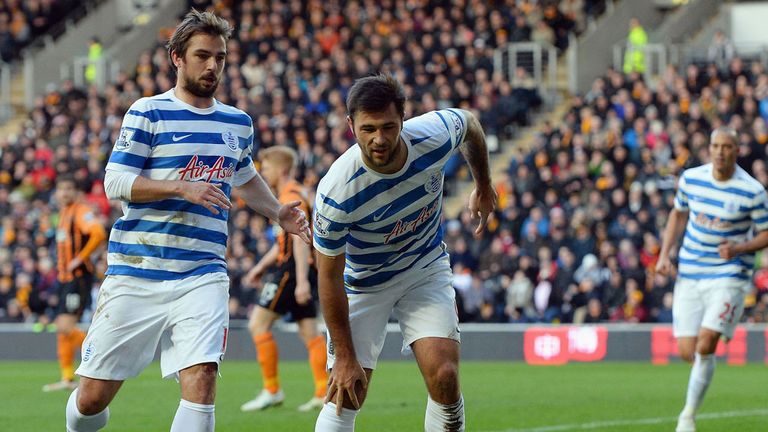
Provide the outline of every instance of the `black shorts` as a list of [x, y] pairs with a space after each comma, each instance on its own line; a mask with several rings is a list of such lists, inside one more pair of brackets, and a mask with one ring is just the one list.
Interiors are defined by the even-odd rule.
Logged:
[[71, 282], [59, 283], [58, 290], [59, 302], [57, 312], [76, 315], [81, 315], [85, 309], [91, 305], [91, 290], [94, 278], [92, 274], [87, 274], [82, 276], [76, 277]]
[[309, 276], [309, 281], [313, 297], [308, 303], [301, 305], [296, 302], [295, 293], [296, 284], [295, 271], [295, 264], [291, 262], [280, 267], [274, 272], [265, 277], [264, 284], [259, 295], [257, 304], [280, 315], [290, 314], [293, 321], [297, 321], [307, 318], [315, 318], [317, 314], [314, 297], [316, 296], [317, 278], [317, 273], [315, 267], [310, 267]]

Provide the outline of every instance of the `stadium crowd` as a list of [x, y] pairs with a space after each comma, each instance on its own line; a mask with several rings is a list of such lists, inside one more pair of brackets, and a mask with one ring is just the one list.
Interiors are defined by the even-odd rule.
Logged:
[[[671, 321], [672, 280], [652, 273], [677, 174], [705, 160], [709, 129], [723, 121], [743, 132], [740, 164], [768, 186], [764, 145], [768, 139], [768, 76], [758, 62], [746, 66], [736, 57], [727, 70], [689, 64], [683, 74], [670, 67], [654, 91], [638, 76], [612, 71], [597, 80], [589, 93], [573, 98], [571, 110], [560, 123], [544, 126], [531, 150], [515, 157], [505, 178], [497, 178], [501, 204], [489, 235], [474, 240], [467, 211], [444, 221], [445, 240], [451, 253], [462, 321], [529, 322]], [[521, 70], [512, 84], [493, 72], [493, 49], [508, 42], [543, 39], [565, 49], [568, 31], [584, 29], [587, 17], [599, 10], [602, 2], [585, 0], [497, 2], [494, 8], [481, 1], [246, 1], [240, 2], [189, 0], [190, 7], [211, 8], [235, 24], [235, 35], [228, 45], [226, 76], [215, 97], [250, 113], [261, 149], [278, 143], [293, 146], [300, 156], [299, 179], [312, 189], [337, 156], [354, 143], [345, 121], [345, 95], [355, 78], [376, 71], [393, 73], [407, 86], [407, 116], [447, 107], [461, 107], [477, 112], [488, 135], [504, 138], [510, 124], [527, 122], [527, 113], [541, 103], [534, 81]], [[160, 34], [157, 46], [143, 53], [134, 71], [122, 74], [103, 91], [76, 88], [68, 81], [37, 99], [20, 135], [0, 139], [0, 321], [47, 323], [56, 301], [54, 241], [57, 213], [53, 190], [58, 173], [74, 172], [106, 227], [120, 214], [119, 204], [105, 199], [102, 183], [104, 166], [119, 131], [122, 115], [134, 100], [170, 89], [175, 79]], [[232, 281], [230, 307], [232, 318], [244, 318], [254, 303], [257, 288], [240, 282], [244, 274], [271, 246], [275, 235], [267, 220], [256, 216], [234, 197], [228, 260]], [[768, 269], [763, 268], [755, 276], [758, 292], [749, 303], [748, 320], [766, 321]], [[467, 176], [458, 158], [445, 175], [449, 179]], [[106, 267], [106, 253], [97, 264], [102, 275]], [[768, 256], [757, 261], [768, 267]]]
[[47, 34], [56, 24], [62, 22], [69, 13], [86, 2], [82, 0], [4, 0], [0, 2], [0, 60], [9, 63], [18, 57], [22, 49], [41, 36]]

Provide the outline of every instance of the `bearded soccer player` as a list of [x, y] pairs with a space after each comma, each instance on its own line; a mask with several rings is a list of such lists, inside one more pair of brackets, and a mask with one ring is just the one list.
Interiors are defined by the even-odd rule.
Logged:
[[94, 319], [83, 345], [79, 388], [70, 396], [65, 413], [68, 431], [87, 432], [103, 429], [109, 417], [108, 406], [125, 380], [139, 374], [152, 360], [156, 349], [160, 345], [162, 377], [178, 379], [182, 398], [170, 428], [171, 432], [214, 431], [214, 402], [217, 372], [226, 348], [228, 325], [228, 279], [225, 255], [228, 234], [227, 223], [231, 189], [238, 186], [247, 205], [266, 217], [279, 222], [283, 229], [310, 242], [308, 223], [297, 201], [281, 205], [255, 170], [251, 157], [253, 149], [253, 125], [248, 114], [217, 101], [213, 96], [223, 75], [230, 24], [211, 13], [192, 10], [176, 29], [168, 44], [169, 56], [177, 72], [176, 87], [162, 94], [136, 101], [127, 113], [106, 169], [105, 189], [109, 198], [121, 200], [124, 214], [113, 226], [109, 240], [107, 276], [101, 288]]
[[443, 171], [446, 163], [455, 152], [461, 151], [468, 163], [476, 185], [469, 198], [470, 212], [480, 220], [474, 234], [480, 235], [498, 199], [489, 174], [488, 154], [483, 129], [474, 115], [459, 108], [435, 111], [404, 121], [405, 94], [402, 85], [389, 74], [358, 79], [350, 89], [347, 100], [348, 125], [357, 140], [331, 167], [318, 186], [314, 219], [314, 242], [317, 253], [319, 296], [330, 339], [328, 350], [330, 373], [327, 401], [316, 422], [316, 432], [352, 431], [386, 337], [386, 325], [391, 314], [398, 319], [404, 340], [403, 349], [413, 351], [428, 390], [424, 427], [426, 431], [464, 431], [464, 403], [459, 384], [459, 332], [451, 270], [440, 224], [442, 209]]

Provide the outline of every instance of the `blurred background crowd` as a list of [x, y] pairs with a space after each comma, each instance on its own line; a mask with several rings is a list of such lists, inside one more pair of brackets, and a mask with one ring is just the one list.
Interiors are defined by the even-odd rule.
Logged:
[[[460, 317], [463, 322], [671, 322], [673, 279], [655, 274], [654, 269], [677, 178], [683, 169], [706, 162], [710, 129], [726, 123], [740, 132], [739, 164], [768, 187], [764, 148], [768, 138], [768, 75], [761, 63], [740, 59], [731, 53], [725, 62], [671, 66], [653, 87], [634, 72], [607, 70], [586, 94], [573, 97], [567, 115], [538, 129], [532, 146], [516, 153], [504, 174], [496, 177], [501, 206], [483, 238], [472, 238], [470, 213], [446, 214], [443, 227], [454, 270]], [[458, 107], [476, 112], [490, 140], [509, 145], [517, 127], [528, 125], [543, 101], [531, 76], [521, 67], [511, 82], [493, 72], [493, 49], [509, 42], [540, 41], [565, 49], [571, 32], [579, 32], [604, 9], [604, 2], [586, 0], [486, 2], [482, 1], [387, 0], [333, 1], [305, 0], [189, 1], [190, 7], [214, 10], [236, 26], [228, 48], [225, 78], [216, 95], [219, 101], [237, 106], [253, 117], [256, 141], [262, 149], [279, 143], [295, 148], [300, 158], [298, 177], [311, 191], [336, 157], [355, 143], [346, 125], [345, 96], [355, 78], [375, 72], [391, 72], [406, 85], [408, 118], [435, 109]], [[169, 90], [176, 82], [163, 42], [173, 29], [167, 29], [141, 57], [135, 70], [124, 72], [102, 92], [64, 81], [36, 100], [20, 135], [0, 137], [0, 321], [48, 323], [56, 302], [55, 230], [59, 211], [53, 194], [57, 174], [74, 173], [95, 211], [108, 229], [121, 212], [118, 203], [107, 201], [103, 191], [103, 170], [120, 128], [122, 116], [134, 100]], [[232, 318], [246, 318], [259, 288], [240, 282], [244, 274], [270, 247], [275, 238], [270, 223], [245, 207], [235, 195], [227, 262], [232, 278], [230, 309]], [[67, 1], [0, 1], [0, 54], [11, 57], [54, 22], [57, 8]], [[761, 255], [755, 277], [755, 291], [748, 297], [746, 320], [764, 323], [768, 317], [768, 255]], [[449, 195], [468, 174], [459, 156], [447, 166], [446, 188]], [[100, 275], [107, 268], [105, 251], [97, 264]]]

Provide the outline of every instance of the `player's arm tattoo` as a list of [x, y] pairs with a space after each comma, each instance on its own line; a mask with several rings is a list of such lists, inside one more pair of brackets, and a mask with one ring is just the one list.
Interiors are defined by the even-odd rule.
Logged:
[[477, 118], [469, 111], [463, 110], [467, 123], [467, 129], [465, 138], [460, 146], [460, 150], [467, 162], [469, 166], [478, 189], [491, 188], [491, 180], [488, 153], [484, 131]]

